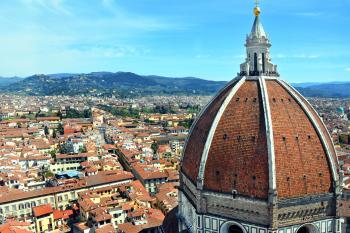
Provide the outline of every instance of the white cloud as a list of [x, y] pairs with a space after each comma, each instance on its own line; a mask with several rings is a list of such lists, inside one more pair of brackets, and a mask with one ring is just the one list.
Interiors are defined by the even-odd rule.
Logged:
[[346, 71], [350, 72], [350, 67], [346, 68], [345, 67], [345, 71]]

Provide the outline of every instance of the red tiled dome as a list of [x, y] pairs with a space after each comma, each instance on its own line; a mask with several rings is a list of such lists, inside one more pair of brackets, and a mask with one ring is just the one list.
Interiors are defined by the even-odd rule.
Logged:
[[229, 83], [208, 105], [202, 112], [193, 126], [184, 151], [181, 169], [182, 173], [195, 185], [200, 189], [222, 193], [234, 193], [238, 195], [263, 199], [268, 199], [269, 192], [274, 191], [279, 199], [287, 199], [334, 192], [336, 179], [338, 181], [336, 153], [331, 139], [321, 119], [307, 101], [296, 91], [286, 83], [278, 78], [250, 78], [240, 77]]

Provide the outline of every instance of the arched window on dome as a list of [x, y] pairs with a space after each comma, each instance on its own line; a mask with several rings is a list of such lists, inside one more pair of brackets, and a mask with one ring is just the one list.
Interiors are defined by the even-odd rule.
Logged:
[[319, 233], [318, 228], [311, 224], [306, 224], [308, 225], [304, 225], [299, 228], [296, 233]]
[[242, 225], [237, 222], [231, 221], [230, 221], [223, 224], [220, 230], [220, 233], [248, 233], [244, 228]]
[[228, 233], [245, 233], [243, 231], [239, 226], [235, 225], [231, 225], [228, 230]]
[[310, 233], [310, 230], [305, 226], [303, 227], [302, 227], [296, 232], [299, 233]]

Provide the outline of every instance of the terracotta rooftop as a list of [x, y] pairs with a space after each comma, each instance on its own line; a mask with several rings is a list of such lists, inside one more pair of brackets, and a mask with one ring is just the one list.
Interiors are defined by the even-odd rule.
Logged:
[[167, 178], [168, 176], [168, 174], [166, 172], [158, 170], [158, 169], [148, 166], [137, 163], [133, 165], [133, 169], [138, 173], [143, 180], [154, 179], [158, 179]]
[[34, 217], [41, 217], [41, 216], [53, 213], [53, 208], [52, 210], [51, 204], [43, 204], [45, 205], [36, 206], [32, 208]]
[[115, 230], [112, 224], [107, 224], [97, 229], [96, 230], [95, 232], [98, 233], [114, 233], [115, 231]]
[[28, 229], [31, 224], [32, 223], [26, 222], [21, 222], [13, 220], [7, 220], [7, 222], [3, 224], [0, 225], [0, 233], [32, 233], [32, 231], [28, 230]]
[[37, 121], [60, 121], [60, 118], [58, 117], [37, 117], [37, 119], [36, 117]]
[[73, 216], [73, 210], [55, 210], [54, 209], [53, 214], [55, 220], [58, 219], [67, 219], [71, 217], [72, 214]]

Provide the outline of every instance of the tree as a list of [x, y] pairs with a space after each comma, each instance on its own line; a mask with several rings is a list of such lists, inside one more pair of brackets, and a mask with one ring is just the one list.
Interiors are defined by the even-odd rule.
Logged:
[[83, 112], [84, 119], [85, 118], [91, 118], [92, 116], [92, 111], [89, 109], [85, 109]]
[[46, 179], [54, 176], [54, 174], [50, 171], [46, 171], [44, 174], [44, 176]]
[[59, 118], [62, 119], [62, 112], [59, 110], [57, 113], [57, 117], [61, 117]]
[[50, 156], [56, 161], [56, 157], [57, 151], [55, 150], [51, 150], [53, 151], [49, 151]]
[[85, 147], [86, 146], [80, 146], [79, 149], [79, 153], [86, 153], [87, 151]]
[[171, 107], [170, 105], [165, 106], [163, 105], [161, 106], [157, 105], [153, 110], [154, 113], [166, 114], [171, 113], [175, 113], [175, 112]]
[[128, 107], [130, 108], [118, 108], [107, 105], [99, 105], [99, 108], [103, 110], [111, 113], [112, 115], [117, 116], [125, 117], [140, 118], [140, 111], [139, 109], [135, 109]]
[[38, 176], [42, 178], [43, 180], [46, 176], [46, 173], [49, 172], [48, 167], [44, 166], [42, 166], [39, 168], [38, 175]]
[[192, 117], [191, 119], [187, 119], [181, 122], [179, 122], [179, 126], [182, 126], [188, 129], [190, 128], [194, 121], [194, 120]]
[[55, 130], [53, 130], [53, 136], [52, 134], [53, 138], [57, 138], [57, 131]]
[[92, 117], [92, 113], [91, 109], [86, 109], [82, 111], [77, 110], [73, 108], [69, 108], [68, 110], [67, 108], [67, 112], [65, 118], [90, 118]]
[[159, 146], [155, 141], [153, 144], [152, 142], [151, 149], [152, 149], [154, 154], [156, 154], [159, 148]]
[[65, 134], [64, 133], [64, 129], [62, 124], [60, 123], [57, 128], [57, 130], [60, 134], [61, 135]]
[[49, 135], [49, 130], [47, 126], [44, 127], [44, 132], [46, 136]]

